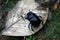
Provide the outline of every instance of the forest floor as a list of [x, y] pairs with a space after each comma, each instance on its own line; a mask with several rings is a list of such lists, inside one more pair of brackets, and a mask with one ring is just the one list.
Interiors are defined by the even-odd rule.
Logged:
[[[56, 12], [52, 13], [52, 18], [48, 21], [47, 21], [45, 26], [44, 24], [44, 26], [40, 31], [33, 35], [26, 37], [26, 40], [60, 40], [60, 7], [59, 7]], [[14, 7], [17, 2], [17, 0], [6, 0], [6, 8], [5, 9], [7, 14], [13, 7]], [[16, 38], [16, 40], [17, 40], [17, 39]]]

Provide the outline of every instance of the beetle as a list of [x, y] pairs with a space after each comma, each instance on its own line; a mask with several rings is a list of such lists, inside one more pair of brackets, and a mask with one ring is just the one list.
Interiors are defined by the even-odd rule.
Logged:
[[34, 27], [38, 27], [42, 21], [39, 17], [39, 15], [38, 17], [35, 13], [31, 12], [28, 12], [25, 18], [29, 21], [30, 21], [30, 22], [28, 26], [29, 29], [33, 29], [31, 30], [34, 31], [33, 28]]

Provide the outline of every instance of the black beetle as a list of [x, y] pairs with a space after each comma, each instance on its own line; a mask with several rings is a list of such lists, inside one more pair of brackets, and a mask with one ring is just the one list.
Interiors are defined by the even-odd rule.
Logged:
[[[38, 27], [40, 24], [42, 20], [38, 17], [40, 16], [38, 16], [34, 13], [32, 12], [28, 12], [25, 18], [29, 21], [30, 21], [30, 23], [28, 27], [29, 28], [30, 28], [33, 30], [31, 31], [35, 31], [33, 29], [32, 27]], [[30, 26], [31, 23], [31, 27]]]

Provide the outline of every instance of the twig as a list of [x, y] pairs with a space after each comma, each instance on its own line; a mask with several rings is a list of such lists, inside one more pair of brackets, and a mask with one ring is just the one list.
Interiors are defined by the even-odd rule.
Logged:
[[18, 20], [11, 25], [9, 27], [2, 31], [2, 32], [7, 31], [7, 29], [11, 28], [12, 26], [21, 20], [20, 18], [19, 20]]
[[26, 37], [24, 35], [24, 40], [26, 40]]

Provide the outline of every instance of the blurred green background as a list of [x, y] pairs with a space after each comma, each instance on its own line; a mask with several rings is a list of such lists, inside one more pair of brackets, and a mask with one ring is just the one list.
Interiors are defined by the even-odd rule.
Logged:
[[[33, 35], [29, 36], [26, 37], [26, 40], [60, 40], [60, 6], [55, 13], [54, 11], [52, 14], [52, 18], [48, 21], [47, 21], [45, 26], [44, 24], [44, 26], [40, 31]], [[6, 6], [4, 10], [5, 10], [5, 13], [7, 13], [14, 7], [18, 0], [5, 0], [5, 4]], [[15, 38], [16, 39], [10, 38], [13, 40], [19, 40]], [[1, 2], [1, 0], [0, 0], [0, 4]], [[1, 4], [0, 7], [1, 9]]]

